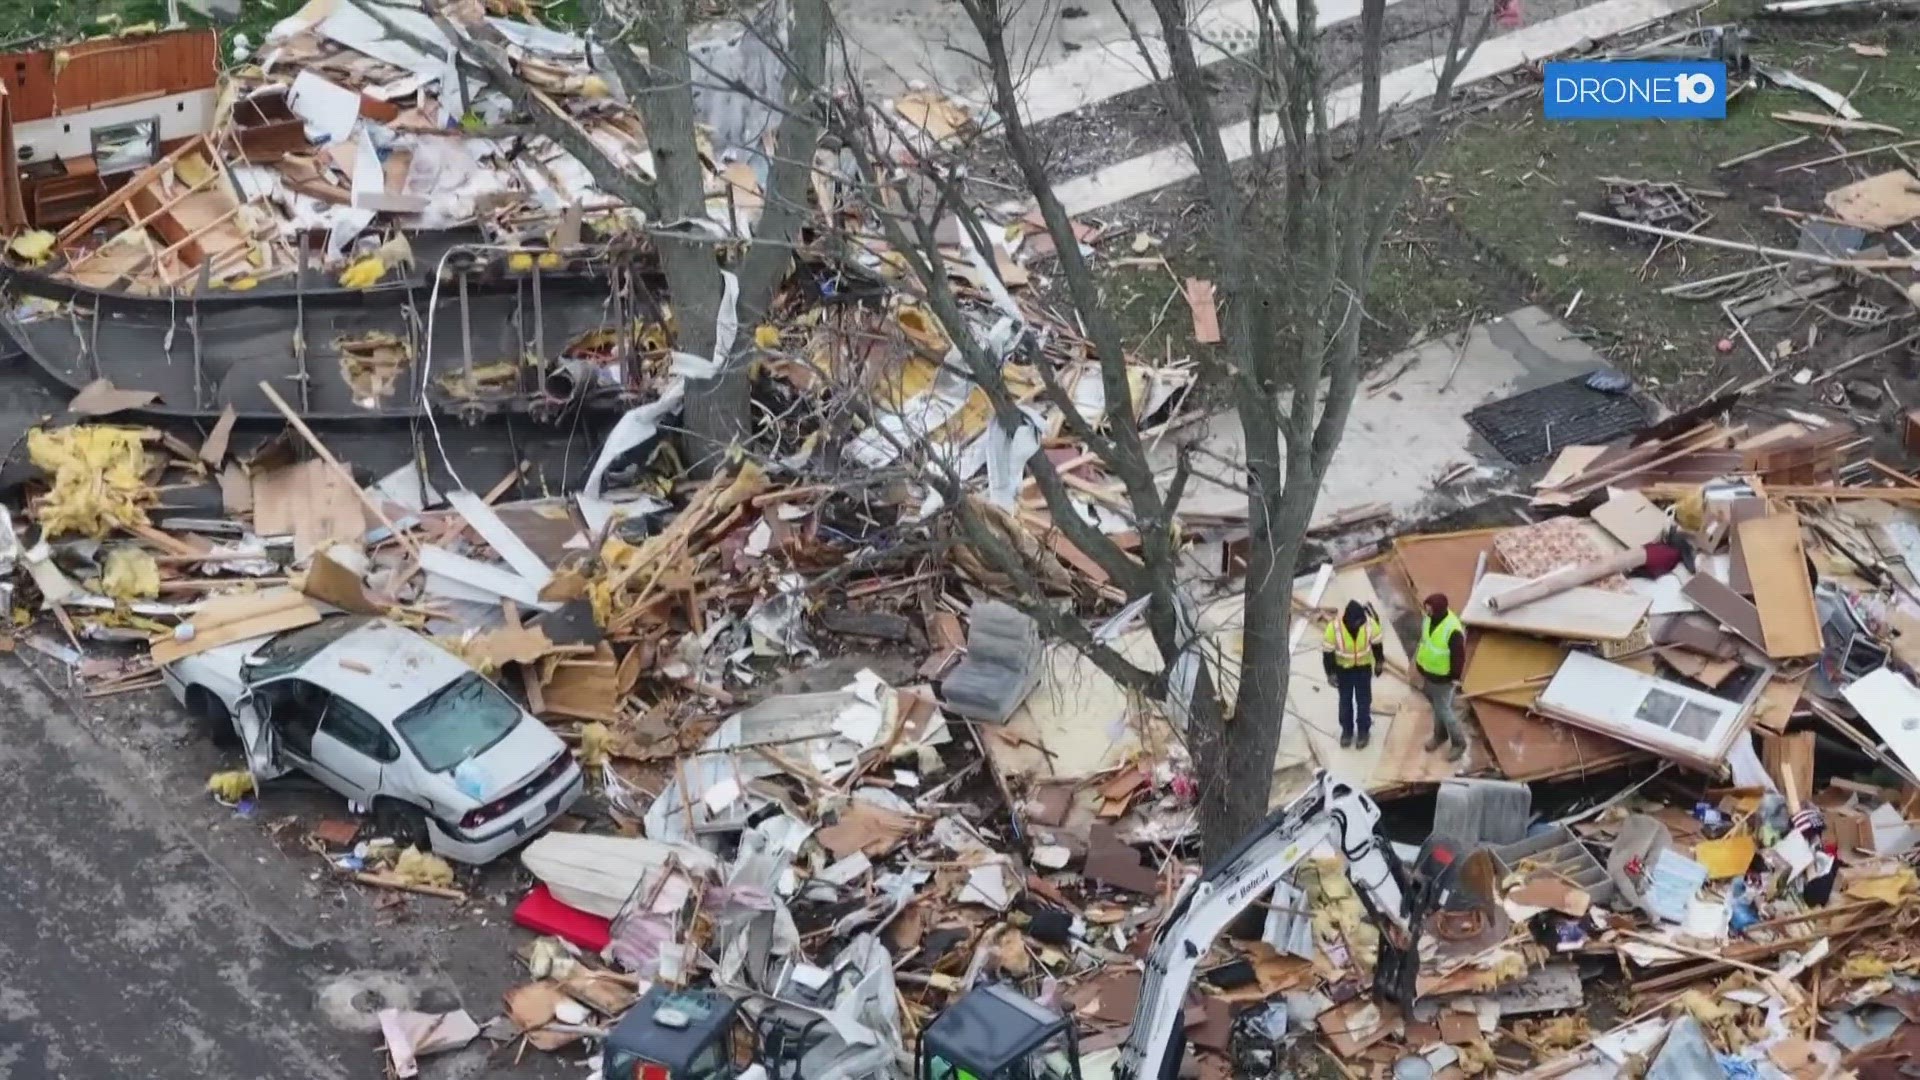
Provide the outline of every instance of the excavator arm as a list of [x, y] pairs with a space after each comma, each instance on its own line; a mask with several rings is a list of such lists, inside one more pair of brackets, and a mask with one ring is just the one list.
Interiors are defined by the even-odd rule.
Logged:
[[1174, 1049], [1180, 1037], [1186, 995], [1198, 966], [1221, 933], [1326, 840], [1335, 843], [1346, 859], [1348, 873], [1382, 937], [1374, 989], [1391, 999], [1411, 998], [1426, 898], [1409, 895], [1409, 884], [1391, 850], [1374, 835], [1380, 809], [1366, 793], [1320, 770], [1308, 791], [1275, 812], [1209, 869], [1185, 883], [1156, 934], [1148, 958], [1131, 1031], [1113, 1075], [1122, 1080], [1163, 1080], [1176, 1074], [1181, 1054]]

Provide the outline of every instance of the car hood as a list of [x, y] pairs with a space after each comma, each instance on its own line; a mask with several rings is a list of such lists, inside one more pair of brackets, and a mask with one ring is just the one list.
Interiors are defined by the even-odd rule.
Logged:
[[223, 645], [179, 660], [173, 666], [178, 673], [194, 676], [188, 681], [219, 682], [237, 688], [243, 685], [242, 673], [245, 659], [262, 645], [266, 638], [262, 637]]
[[463, 810], [481, 806], [521, 786], [566, 750], [565, 744], [543, 724], [532, 717], [523, 715], [521, 722], [491, 747], [452, 770], [432, 774], [432, 781], [438, 790], [439, 801], [456, 806]]

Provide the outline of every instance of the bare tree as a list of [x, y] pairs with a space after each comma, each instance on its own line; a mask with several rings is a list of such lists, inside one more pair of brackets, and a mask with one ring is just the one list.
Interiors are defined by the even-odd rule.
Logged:
[[[1050, 597], [1043, 548], [1008, 515], [974, 497], [951, 469], [931, 470], [968, 548], [1011, 586], [1006, 598], [1039, 620], [1048, 636], [1077, 647], [1121, 685], [1172, 705], [1203, 783], [1199, 819], [1204, 848], [1217, 855], [1250, 829], [1267, 810], [1289, 679], [1292, 580], [1322, 480], [1341, 437], [1362, 369], [1361, 337], [1368, 289], [1381, 244], [1449, 104], [1455, 80], [1487, 32], [1492, 0], [1449, 0], [1426, 33], [1436, 46], [1437, 92], [1412, 115], [1395, 117], [1382, 103], [1382, 78], [1387, 51], [1386, 0], [1363, 0], [1353, 64], [1337, 66], [1313, 0], [1257, 0], [1258, 44], [1236, 61], [1253, 75], [1251, 167], [1240, 173], [1222, 133], [1224, 117], [1197, 53], [1189, 0], [1149, 0], [1163, 55], [1118, 1], [1144, 61], [1154, 70], [1197, 171], [1196, 188], [1222, 314], [1222, 342], [1203, 353], [1203, 393], [1231, 401], [1246, 437], [1247, 555], [1240, 677], [1225, 690], [1178, 583], [1179, 506], [1192, 470], [1189, 453], [1158, 474], [1129, 403], [1126, 339], [1048, 174], [1048, 150], [1021, 116], [1021, 71], [1009, 42], [1009, 17], [1020, 0], [959, 0], [976, 32], [1001, 139], [1059, 254], [1058, 299], [1069, 306], [1098, 360], [1107, 408], [1098, 425], [1079, 413], [1031, 330], [1011, 336], [989, 334], [961, 290], [935, 233], [944, 218], [957, 218], [972, 254], [990, 251], [993, 230], [970, 197], [963, 163], [932, 153], [895, 154], [893, 147], [913, 134], [847, 86], [828, 128], [849, 168], [866, 188], [886, 239], [953, 340], [958, 367], [987, 394], [1002, 434], [1029, 424], [1007, 375], [1010, 360], [1039, 372], [1046, 402], [1122, 488], [1139, 542], [1137, 555], [1124, 550], [1077, 509], [1068, 485], [1043, 452], [1026, 461], [1059, 535], [1096, 563], [1128, 597], [1141, 602], [1160, 663], [1143, 668], [1117, 653]], [[1412, 139], [1396, 140], [1417, 119]]]
[[[999, 126], [988, 134], [1005, 149], [1060, 258], [1056, 294], [1091, 346], [1107, 407], [1099, 418], [1083, 416], [1056, 372], [1045, 333], [993, 278], [995, 222], [985, 214], [966, 172], [966, 148], [942, 150], [868, 95], [852, 70], [827, 75], [829, 17], [824, 0], [796, 0], [783, 35], [760, 23], [754, 31], [785, 67], [780, 93], [760, 95], [780, 121], [765, 215], [743, 255], [729, 264], [711, 238], [670, 228], [705, 216], [692, 106], [697, 84], [750, 94], [754, 88], [700, 63], [688, 47], [684, 0], [589, 0], [595, 37], [641, 114], [655, 158], [654, 178], [628, 176], [514, 79], [504, 48], [477, 19], [462, 22], [461, 47], [554, 140], [585, 163], [600, 186], [650, 214], [677, 314], [680, 351], [707, 353], [723, 264], [739, 271], [741, 323], [758, 322], [787, 270], [822, 127], [839, 158], [832, 178], [845, 201], [861, 203], [907, 287], [935, 315], [952, 344], [946, 366], [985, 392], [993, 410], [991, 441], [1004, 450], [1031, 421], [1008, 371], [1037, 372], [1045, 405], [1123, 491], [1138, 549], [1125, 550], [1084, 515], [1067, 480], [1043, 452], [1010, 464], [1030, 473], [1058, 536], [1037, 536], [1016, 515], [979, 497], [948, 454], [889, 435], [941, 495], [956, 540], [1003, 595], [1129, 690], [1163, 702], [1180, 722], [1203, 785], [1199, 813], [1203, 845], [1213, 854], [1228, 848], [1266, 812], [1289, 682], [1292, 580], [1321, 482], [1340, 439], [1360, 376], [1367, 291], [1381, 244], [1449, 104], [1455, 82], [1489, 27], [1493, 0], [1443, 0], [1426, 36], [1435, 49], [1436, 93], [1404, 116], [1383, 105], [1387, 0], [1363, 0], [1346, 63], [1334, 54], [1314, 0], [1256, 0], [1256, 45], [1232, 59], [1252, 81], [1249, 167], [1239, 169], [1221, 129], [1229, 121], [1199, 56], [1190, 0], [1146, 0], [1154, 26], [1141, 26], [1114, 0], [1161, 89], [1194, 164], [1206, 255], [1220, 299], [1222, 342], [1201, 354], [1203, 398], [1231, 401], [1246, 436], [1247, 562], [1238, 682], [1223, 681], [1179, 582], [1180, 505], [1194, 466], [1191, 452], [1159, 471], [1130, 402], [1126, 338], [1049, 176], [1049, 151], [1021, 115], [1022, 77], [1009, 19], [1022, 0], [958, 0], [978, 37], [978, 58]], [[1068, 585], [1048, 550], [1059, 539], [1079, 550], [1143, 613], [1159, 663], [1138, 665], [1090, 630], [1084, 611], [1058, 602]], [[709, 447], [744, 433], [746, 385], [738, 353], [717, 381], [690, 396], [687, 422]], [[988, 305], [954, 277], [988, 278]], [[957, 221], [961, 244], [943, 232]]]
[[[551, 100], [523, 83], [514, 68], [509, 42], [485, 20], [481, 5], [435, 0], [428, 7], [447, 37], [532, 121], [532, 126], [581, 162], [602, 190], [642, 210], [648, 217], [675, 315], [675, 351], [706, 358], [714, 353], [716, 320], [724, 301], [723, 270], [737, 275], [737, 321], [749, 330], [765, 319], [789, 271], [806, 210], [814, 148], [820, 138], [822, 110], [812, 98], [825, 84], [826, 45], [831, 21], [826, 0], [788, 0], [767, 5], [751, 32], [751, 44], [785, 42], [779, 57], [785, 74], [771, 115], [773, 125], [762, 209], [750, 241], [736, 246], [716, 238], [707, 210], [706, 170], [696, 129], [696, 65], [689, 43], [688, 0], [585, 0], [595, 58], [604, 60], [640, 115], [652, 160], [652, 177], [627, 172]], [[749, 429], [748, 371], [752, 334], [740, 334], [714, 374], [690, 376], [683, 414], [687, 460], [695, 473], [704, 476]]]

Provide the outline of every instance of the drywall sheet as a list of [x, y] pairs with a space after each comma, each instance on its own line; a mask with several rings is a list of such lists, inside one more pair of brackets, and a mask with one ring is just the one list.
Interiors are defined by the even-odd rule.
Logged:
[[1891, 669], [1880, 668], [1859, 679], [1842, 691], [1844, 697], [1888, 746], [1889, 750], [1912, 772], [1920, 775], [1920, 691], [1907, 679]]
[[1785, 659], [1817, 655], [1823, 650], [1823, 637], [1807, 571], [1798, 515], [1785, 512], [1741, 522], [1737, 528], [1745, 563], [1754, 588], [1754, 600], [1763, 634], [1765, 649], [1771, 658]]
[[1483, 577], [1470, 602], [1460, 614], [1465, 624], [1482, 629], [1501, 629], [1523, 634], [1596, 641], [1622, 640], [1632, 635], [1651, 606], [1651, 600], [1636, 595], [1583, 586], [1500, 613], [1487, 608], [1486, 599], [1526, 584], [1529, 579], [1490, 572]]
[[1570, 650], [1566, 647], [1543, 639], [1498, 631], [1484, 631], [1475, 636], [1462, 681], [1461, 693], [1475, 701], [1491, 701], [1524, 708], [1531, 706], [1545, 686], [1545, 681], [1519, 687], [1514, 684], [1556, 673]]

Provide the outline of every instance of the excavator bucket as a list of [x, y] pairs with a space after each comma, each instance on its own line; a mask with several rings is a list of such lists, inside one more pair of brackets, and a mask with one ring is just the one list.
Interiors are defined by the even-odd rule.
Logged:
[[1414, 929], [1413, 939], [1409, 947], [1404, 949], [1394, 945], [1385, 937], [1381, 938], [1374, 972], [1373, 991], [1376, 998], [1391, 1001], [1406, 1010], [1413, 1005], [1417, 995], [1417, 982], [1419, 971], [1418, 922], [1411, 924]]
[[1437, 836], [1429, 838], [1411, 872], [1404, 871], [1397, 859], [1389, 858], [1389, 866], [1400, 880], [1406, 907], [1406, 939], [1404, 943], [1394, 943], [1392, 928], [1383, 920], [1376, 920], [1382, 931], [1374, 972], [1373, 991], [1376, 997], [1391, 1001], [1403, 1008], [1410, 1008], [1418, 997], [1417, 984], [1421, 960], [1420, 956], [1425, 918], [1436, 904], [1444, 901], [1443, 881], [1456, 860], [1456, 850], [1451, 842]]

